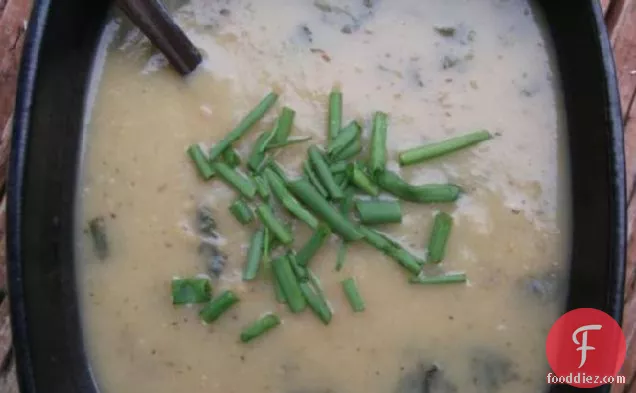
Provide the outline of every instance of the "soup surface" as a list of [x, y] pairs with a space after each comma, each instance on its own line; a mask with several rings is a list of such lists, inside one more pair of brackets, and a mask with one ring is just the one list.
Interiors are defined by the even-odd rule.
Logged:
[[[525, 0], [226, 1], [194, 0], [173, 6], [176, 18], [206, 57], [201, 67], [185, 80], [177, 76], [137, 31], [115, 14], [106, 28], [95, 74], [82, 178], [78, 267], [86, 340], [96, 379], [103, 393], [298, 392], [536, 392], [544, 383], [547, 367], [544, 351], [546, 333], [563, 306], [568, 240], [567, 158], [557, 79], [540, 13]], [[218, 180], [202, 181], [184, 151], [189, 145], [202, 141], [210, 146], [224, 137], [272, 88], [281, 94], [276, 106], [235, 146], [244, 159], [261, 131], [270, 129], [283, 104], [297, 111], [292, 136], [312, 136], [312, 143], [324, 143], [328, 95], [335, 84], [343, 93], [343, 123], [358, 118], [364, 126], [363, 137], [367, 145], [374, 110], [389, 113], [388, 166], [412, 183], [457, 183], [466, 191], [455, 204], [403, 204], [403, 223], [378, 227], [415, 250], [425, 250], [435, 211], [451, 212], [455, 222], [441, 270], [467, 272], [467, 284], [412, 286], [398, 264], [362, 241], [350, 244], [343, 270], [334, 271], [340, 240], [334, 234], [311, 263], [333, 309], [332, 323], [325, 327], [310, 311], [295, 315], [276, 302], [270, 282], [261, 271], [257, 280], [243, 283], [241, 274], [254, 225], [240, 226], [227, 209], [237, 193]], [[217, 246], [228, 258], [220, 277], [211, 276], [214, 292], [232, 288], [242, 300], [216, 322], [204, 326], [197, 316], [198, 308], [171, 305], [170, 279], [209, 273], [209, 254], [199, 252], [203, 238], [196, 226], [197, 208], [211, 206], [218, 230]], [[479, 129], [488, 129], [495, 137], [474, 147], [417, 165], [399, 168], [397, 151]], [[268, 310], [281, 316], [283, 324], [250, 343], [239, 342], [240, 330]], [[309, 143], [282, 148], [276, 159], [293, 175], [299, 173]], [[101, 260], [94, 252], [87, 222], [101, 216], [110, 254]], [[339, 281], [354, 276], [367, 307], [363, 313], [352, 313]], [[311, 232], [305, 224], [294, 222], [295, 247], [302, 245]]]

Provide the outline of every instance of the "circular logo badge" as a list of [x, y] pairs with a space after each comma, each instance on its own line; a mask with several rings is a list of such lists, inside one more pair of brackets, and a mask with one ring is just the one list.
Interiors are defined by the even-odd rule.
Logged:
[[590, 308], [582, 308], [567, 312], [556, 321], [549, 332], [546, 343], [546, 353], [548, 362], [554, 373], [560, 381], [579, 388], [590, 388], [604, 385], [603, 378], [616, 376], [623, 364], [626, 353], [626, 341], [622, 330], [618, 323], [607, 314], [599, 310]]

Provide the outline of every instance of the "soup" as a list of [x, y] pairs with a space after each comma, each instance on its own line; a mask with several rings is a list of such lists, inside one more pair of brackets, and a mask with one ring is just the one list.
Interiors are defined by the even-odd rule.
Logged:
[[[561, 97], [541, 14], [526, 1], [481, 0], [326, 1], [193, 1], [176, 5], [174, 15], [204, 55], [204, 64], [185, 80], [176, 75], [142, 37], [116, 14], [107, 25], [96, 65], [82, 176], [78, 270], [86, 345], [101, 392], [399, 392], [535, 392], [543, 386], [548, 369], [544, 351], [546, 333], [563, 308], [568, 244], [568, 179]], [[271, 153], [291, 180], [303, 176], [310, 146], [326, 147], [330, 91], [342, 92], [342, 127], [355, 119], [361, 124], [361, 151], [354, 160], [364, 166], [373, 148], [374, 112], [387, 113], [386, 168], [410, 184], [458, 184], [462, 190], [458, 200], [447, 203], [412, 203], [382, 192], [379, 200], [400, 200], [400, 223], [367, 226], [386, 234], [419, 263], [427, 257], [425, 252], [436, 216], [445, 211], [453, 220], [442, 263], [425, 267], [426, 274], [460, 277], [455, 284], [423, 285], [408, 283], [411, 274], [392, 258], [361, 239], [344, 244], [335, 229], [309, 264], [327, 300], [331, 317], [327, 325], [307, 308], [295, 314], [277, 300], [267, 258], [252, 281], [242, 280], [249, 247], [260, 220], [242, 226], [228, 208], [240, 195], [217, 176], [204, 182], [185, 150], [200, 141], [203, 152], [220, 141], [272, 90], [279, 99], [260, 121], [232, 145], [242, 160], [241, 171], [261, 133], [273, 129], [284, 105], [296, 111], [290, 136], [312, 138], [282, 147]], [[230, 289], [240, 300], [213, 322], [202, 324], [199, 305], [175, 306], [170, 294], [173, 277], [198, 277], [209, 276], [213, 298]], [[492, 138], [468, 148], [416, 164], [400, 166], [398, 152], [481, 129], [487, 129]], [[299, 251], [315, 231], [278, 202], [272, 212], [294, 241], [287, 248]], [[274, 313], [282, 323], [247, 343], [240, 340], [241, 331], [265, 313]], [[364, 302], [364, 312], [353, 311], [340, 282], [352, 277]], [[358, 188], [356, 200], [376, 200]], [[213, 237], [200, 225], [206, 223], [215, 227]]]

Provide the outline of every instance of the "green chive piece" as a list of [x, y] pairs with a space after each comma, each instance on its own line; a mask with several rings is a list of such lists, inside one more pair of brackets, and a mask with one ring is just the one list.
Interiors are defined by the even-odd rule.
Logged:
[[270, 185], [272, 192], [276, 197], [289, 212], [304, 222], [313, 229], [318, 228], [318, 221], [316, 217], [299, 203], [297, 199], [289, 192], [283, 180], [270, 168], [265, 168], [263, 174]]
[[371, 149], [369, 161], [369, 170], [373, 175], [384, 170], [386, 166], [387, 156], [387, 149], [386, 145], [387, 137], [387, 129], [388, 117], [386, 113], [379, 111], [375, 113], [371, 141]]
[[[349, 219], [350, 213], [353, 208], [354, 204], [354, 200], [355, 192], [352, 187], [345, 188], [345, 197], [341, 203], [340, 208], [340, 213], [347, 219]], [[346, 254], [348, 250], [348, 246], [347, 242], [341, 239], [341, 242], [338, 250], [335, 270], [339, 271], [343, 268], [346, 261]]]
[[253, 145], [247, 160], [247, 165], [249, 169], [255, 172], [260, 172], [259, 169], [264, 161], [266, 156], [264, 151], [266, 146], [270, 141], [275, 134], [274, 130], [261, 133]]
[[262, 222], [274, 235], [281, 243], [287, 245], [292, 243], [293, 237], [290, 231], [276, 218], [274, 212], [268, 205], [262, 204], [256, 208], [256, 212]]
[[419, 274], [421, 267], [425, 262], [420, 258], [413, 255], [398, 243], [387, 236], [364, 226], [360, 226], [359, 229], [364, 235], [367, 243], [378, 249], [388, 256], [393, 259], [410, 272], [414, 274]]
[[280, 284], [286, 299], [290, 311], [294, 313], [300, 313], [305, 309], [306, 303], [299, 286], [299, 284], [292, 267], [288, 255], [284, 255], [273, 260], [272, 263], [273, 269], [277, 280]]
[[427, 160], [449, 154], [487, 140], [491, 139], [492, 135], [488, 131], [480, 130], [438, 142], [425, 145], [409, 149], [399, 153], [399, 162], [401, 166], [412, 165]]
[[327, 153], [330, 158], [332, 158], [337, 155], [348, 146], [356, 140], [359, 140], [361, 133], [361, 127], [359, 123], [354, 120], [349, 123], [346, 127], [342, 129], [334, 139], [329, 142], [327, 149]]
[[325, 224], [321, 223], [314, 231], [309, 239], [296, 255], [296, 260], [299, 265], [303, 267], [306, 267], [319, 250], [325, 243], [329, 237], [331, 233], [331, 229]]
[[309, 277], [309, 281], [312, 285], [314, 289], [321, 297], [325, 298], [325, 294], [321, 283], [319, 278], [310, 270], [312, 269], [306, 269], [307, 272]]
[[314, 291], [310, 284], [307, 282], [300, 282], [300, 288], [304, 297], [312, 310], [317, 317], [321, 320], [323, 324], [328, 325], [332, 318], [332, 313], [330, 308], [325, 299], [321, 295]]
[[332, 90], [329, 96], [329, 113], [328, 140], [331, 141], [335, 139], [340, 131], [341, 127], [342, 119], [342, 93], [336, 90]]
[[360, 167], [357, 163], [349, 163], [347, 169], [351, 182], [361, 190], [368, 194], [372, 196], [378, 196], [380, 191], [379, 188], [366, 174]]
[[307, 206], [313, 210], [315, 214], [331, 227], [332, 231], [337, 233], [348, 241], [360, 240], [363, 236], [356, 228], [354, 224], [345, 218], [327, 202], [311, 184], [306, 179], [299, 179], [288, 183], [288, 187], [293, 194], [302, 202]]
[[306, 137], [288, 138], [288, 140], [284, 142], [276, 143], [271, 143], [267, 146], [267, 150], [271, 150], [280, 148], [309, 141], [313, 139], [310, 135]]
[[323, 157], [322, 153], [316, 145], [311, 145], [308, 150], [310, 162], [320, 181], [327, 190], [331, 198], [337, 200], [343, 197], [342, 190], [338, 186], [333, 177], [326, 162]]
[[243, 329], [240, 335], [240, 339], [244, 344], [262, 335], [277, 326], [281, 323], [280, 319], [276, 314], [270, 313], [263, 316], [254, 322]]
[[293, 270], [295, 275], [299, 282], [307, 281], [309, 279], [307, 269], [304, 267], [298, 264], [295, 254], [293, 252], [289, 251], [287, 254], [288, 257]]
[[311, 167], [308, 161], [303, 161], [303, 170], [305, 174], [311, 183], [323, 197], [328, 197], [328, 192], [320, 182], [317, 176]]
[[241, 165], [241, 158], [239, 154], [236, 150], [232, 148], [227, 148], [222, 154], [222, 160], [232, 168], [235, 168]]
[[227, 134], [225, 138], [220, 141], [210, 149], [208, 156], [209, 161], [214, 161], [230, 146], [246, 134], [256, 122], [258, 122], [273, 105], [276, 101], [278, 97], [277, 93], [272, 92], [265, 96], [261, 101], [254, 109], [248, 113], [234, 129]]
[[340, 212], [344, 217], [348, 219], [351, 211], [353, 209], [354, 205], [355, 190], [351, 187], [349, 187], [345, 189], [345, 197], [341, 203], [340, 208]]
[[354, 278], [347, 278], [341, 282], [343, 289], [351, 307], [354, 312], [361, 312], [365, 310], [365, 304], [359, 292]]
[[229, 210], [234, 217], [235, 217], [237, 221], [243, 225], [248, 224], [253, 221], [254, 217], [253, 211], [251, 209], [245, 201], [241, 199], [237, 199], [230, 205]]
[[379, 250], [383, 252], [388, 249], [392, 247], [391, 241], [386, 237], [382, 235], [378, 232], [366, 227], [360, 226], [358, 230], [364, 234], [364, 240], [369, 244]]
[[[278, 126], [276, 132], [276, 136], [272, 139], [272, 143], [279, 144], [287, 142], [291, 131], [295, 115], [295, 111], [290, 108], [285, 106], [282, 109], [279, 119]], [[268, 146], [269, 149], [272, 146]]]
[[263, 255], [264, 250], [265, 236], [266, 236], [264, 228], [260, 228], [252, 235], [247, 255], [247, 259], [244, 268], [242, 278], [245, 281], [249, 281], [255, 279], [259, 269]]
[[187, 148], [187, 153], [195, 165], [197, 169], [199, 174], [204, 180], [208, 180], [214, 176], [214, 171], [210, 165], [209, 161], [199, 144], [193, 144]]
[[199, 313], [199, 317], [206, 323], [212, 323], [239, 301], [238, 297], [234, 292], [227, 290], [212, 300], [203, 307]]
[[265, 266], [270, 260], [270, 254], [272, 247], [272, 238], [271, 240], [272, 235], [268, 228], [265, 225], [263, 228], [264, 235], [263, 233], [263, 242], [262, 261]]
[[440, 284], [459, 283], [463, 283], [467, 281], [467, 277], [465, 273], [460, 272], [458, 273], [449, 273], [437, 276], [419, 276], [410, 278], [409, 282], [415, 284]]
[[273, 159], [268, 167], [272, 169], [285, 183], [289, 182], [289, 178], [286, 172], [282, 166], [278, 163], [275, 161]]
[[333, 164], [331, 164], [329, 168], [332, 174], [334, 174], [334, 175], [338, 173], [345, 172], [348, 170], [348, 163], [345, 161], [340, 161]]
[[333, 175], [333, 178], [337, 185], [343, 182], [348, 176], [349, 175], [345, 172], [341, 172]]
[[389, 170], [384, 171], [376, 174], [375, 179], [378, 185], [383, 189], [401, 199], [412, 202], [425, 203], [438, 203], [453, 202], [457, 200], [462, 192], [459, 186], [451, 184], [438, 184], [412, 185], [404, 181], [400, 176]]
[[332, 161], [334, 162], [347, 160], [356, 156], [362, 151], [362, 144], [360, 140], [356, 140], [345, 148], [338, 154], [332, 157]]
[[208, 302], [211, 298], [212, 287], [208, 278], [196, 277], [194, 278], [174, 278], [171, 283], [172, 301], [174, 305], [195, 304]]
[[428, 245], [428, 256], [427, 261], [433, 263], [439, 263], [445, 258], [446, 247], [453, 223], [453, 219], [452, 216], [445, 212], [438, 212], [435, 216], [433, 226], [430, 235]]
[[274, 286], [275, 296], [277, 302], [281, 304], [286, 304], [287, 302], [285, 295], [282, 288], [275, 275], [272, 275], [272, 282]]
[[414, 274], [418, 274], [421, 270], [421, 266], [425, 263], [425, 261], [415, 256], [402, 247], [393, 241], [392, 245], [394, 245], [386, 251], [386, 255], [387, 255], [396, 261], [402, 266], [409, 271]]
[[253, 181], [256, 187], [258, 195], [264, 200], [268, 199], [270, 195], [270, 189], [269, 185], [265, 179], [261, 176], [258, 175], [253, 177]]
[[398, 201], [380, 200], [356, 200], [355, 205], [361, 223], [370, 225], [394, 223], [401, 223], [402, 217], [401, 205]]
[[256, 193], [256, 187], [249, 178], [226, 164], [221, 162], [216, 162], [212, 164], [212, 168], [225, 183], [232, 187], [242, 195], [249, 200], [253, 199]]
[[346, 261], [346, 254], [348, 249], [348, 245], [347, 243], [343, 241], [340, 245], [337, 254], [335, 270], [338, 272], [343, 268]]

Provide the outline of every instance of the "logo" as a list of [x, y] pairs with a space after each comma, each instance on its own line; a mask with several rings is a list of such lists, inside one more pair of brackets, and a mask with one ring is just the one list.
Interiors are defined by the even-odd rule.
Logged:
[[549, 332], [546, 343], [546, 352], [548, 363], [556, 376], [566, 376], [574, 374], [583, 377], [575, 378], [567, 383], [573, 386], [581, 388], [589, 388], [601, 386], [604, 376], [616, 376], [623, 364], [626, 352], [626, 344], [623, 332], [617, 322], [607, 314], [597, 309], [581, 308], [566, 313], [557, 320]]

